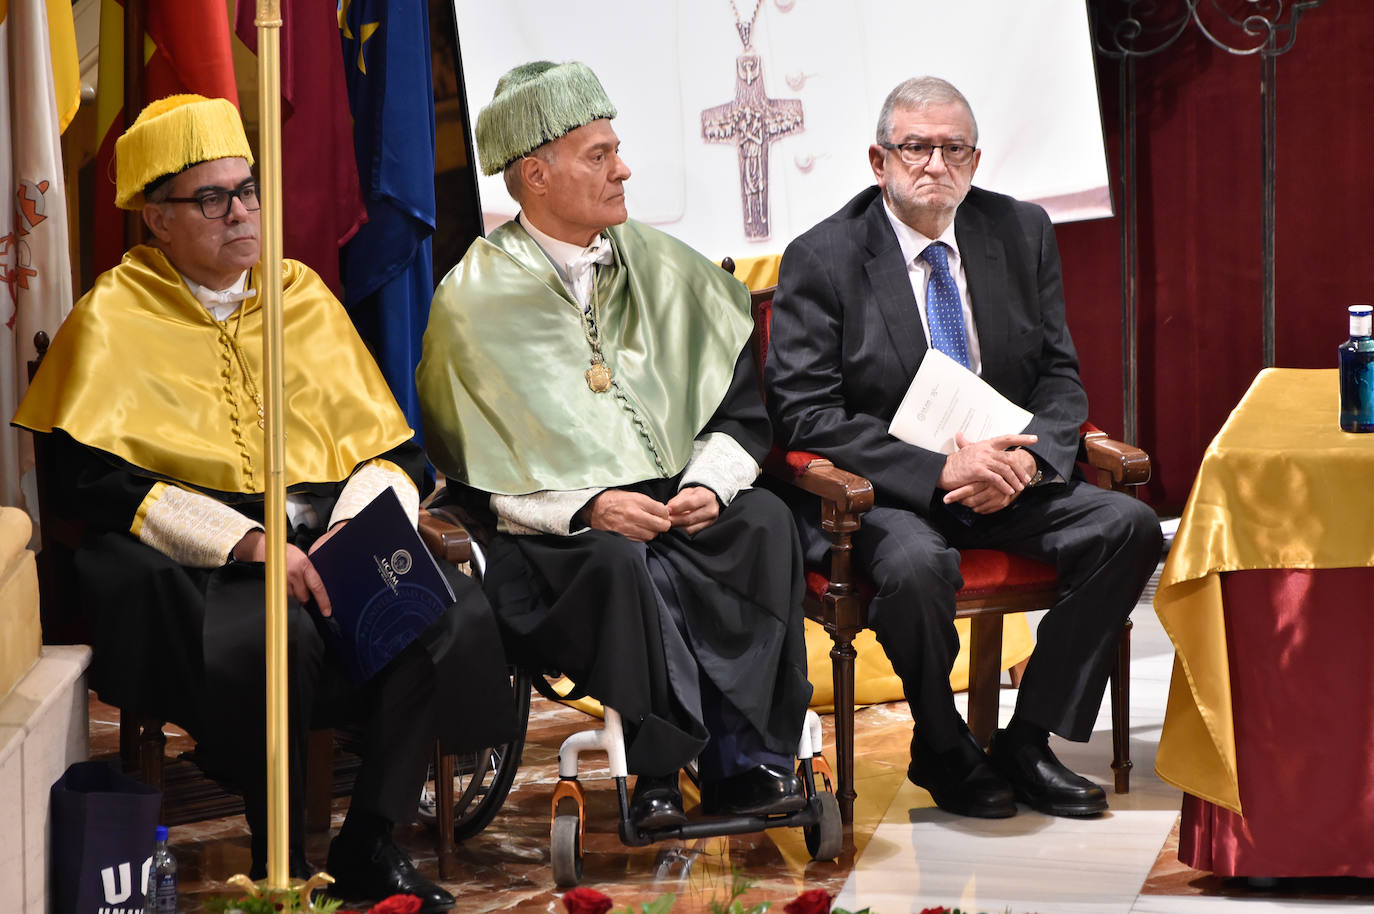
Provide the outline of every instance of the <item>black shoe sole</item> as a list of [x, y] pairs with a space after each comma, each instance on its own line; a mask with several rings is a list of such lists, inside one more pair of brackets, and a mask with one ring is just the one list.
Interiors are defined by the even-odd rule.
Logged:
[[941, 810], [967, 817], [990, 819], [1012, 818], [1018, 812], [1014, 801], [1004, 804], [994, 804], [974, 805], [943, 795], [939, 792], [933, 792], [924, 787]]
[[685, 813], [679, 812], [673, 812], [646, 816], [639, 818], [632, 818], [632, 822], [639, 830], [647, 830], [665, 828], [684, 825], [689, 821]]
[[759, 816], [789, 814], [803, 809], [806, 805], [805, 796], [789, 796], [772, 803], [756, 806], [733, 807], [728, 804], [717, 802], [707, 803], [703, 801], [701, 809], [704, 815], [716, 817], [729, 816]]
[[1010, 818], [1017, 814], [1016, 797], [1010, 793], [1002, 802], [990, 802], [979, 804], [969, 803], [966, 799], [952, 794], [940, 788], [933, 788], [920, 782], [909, 768], [907, 777], [910, 782], [929, 793], [939, 809], [966, 817], [991, 819]]
[[1051, 816], [1071, 818], [1084, 818], [1097, 816], [1108, 811], [1110, 807], [1105, 799], [1098, 801], [1065, 802], [1033, 797], [1025, 791], [1016, 790], [1016, 799], [1038, 812]]

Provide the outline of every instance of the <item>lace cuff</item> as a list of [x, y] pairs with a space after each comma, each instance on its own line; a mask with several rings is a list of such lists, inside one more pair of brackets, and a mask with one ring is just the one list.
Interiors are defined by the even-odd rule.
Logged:
[[262, 529], [261, 525], [228, 506], [208, 496], [159, 482], [154, 485], [138, 508], [130, 531], [136, 538], [184, 566], [203, 568], [218, 567], [226, 563], [234, 546], [251, 530]]
[[685, 468], [679, 489], [694, 485], [705, 486], [713, 491], [723, 505], [729, 505], [738, 492], [751, 486], [760, 473], [761, 468], [741, 445], [726, 433], [714, 432], [698, 438], [694, 443], [692, 455]]
[[395, 492], [413, 527], [418, 524], [419, 493], [409, 476], [396, 465], [387, 460], [375, 459], [365, 464], [350, 477], [336, 502], [330, 517], [328, 527], [332, 528], [337, 523], [351, 519], [386, 488], [391, 487]]
[[574, 515], [603, 489], [594, 487], [574, 490], [546, 490], [523, 495], [491, 495], [490, 507], [498, 518], [498, 532], [520, 535], [540, 534], [569, 535], [578, 531], [571, 530]]

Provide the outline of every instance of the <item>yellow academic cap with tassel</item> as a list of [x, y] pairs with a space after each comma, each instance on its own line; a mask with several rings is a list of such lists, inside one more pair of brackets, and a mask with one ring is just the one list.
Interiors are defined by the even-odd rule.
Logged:
[[252, 164], [253, 158], [238, 110], [228, 99], [183, 94], [165, 97], [147, 105], [127, 131], [116, 140], [116, 206], [135, 211], [145, 205], [144, 190], [157, 179], [176, 174], [194, 165], [219, 158], [240, 157]]

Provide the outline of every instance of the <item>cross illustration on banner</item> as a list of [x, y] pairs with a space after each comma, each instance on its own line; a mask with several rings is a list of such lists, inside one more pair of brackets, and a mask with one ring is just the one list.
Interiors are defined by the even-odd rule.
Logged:
[[802, 101], [795, 99], [773, 99], [766, 95], [760, 58], [757, 54], [746, 53], [736, 58], [736, 98], [732, 101], [702, 111], [702, 139], [709, 143], [734, 143], [738, 149], [741, 191], [745, 237], [753, 242], [765, 240], [770, 236], [768, 182], [769, 149], [772, 141], [803, 129]]

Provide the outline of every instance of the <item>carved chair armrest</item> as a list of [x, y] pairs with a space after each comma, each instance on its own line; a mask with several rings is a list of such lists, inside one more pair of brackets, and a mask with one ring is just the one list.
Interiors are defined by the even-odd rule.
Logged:
[[865, 478], [834, 466], [830, 460], [808, 452], [800, 451], [781, 452], [775, 449], [765, 461], [765, 470], [774, 476], [819, 497], [823, 505], [823, 522], [831, 517], [850, 519], [857, 526], [859, 516], [873, 506], [874, 494], [872, 484]]
[[765, 462], [765, 469], [772, 475], [819, 497], [821, 501], [821, 526], [831, 540], [826, 591], [815, 610], [808, 610], [808, 615], [827, 629], [838, 644], [849, 645], [856, 633], [867, 626], [866, 606], [858, 597], [851, 564], [852, 552], [852, 534], [860, 528], [862, 515], [874, 506], [874, 488], [868, 479], [834, 466], [830, 460], [811, 453], [799, 451], [783, 452], [774, 449]]
[[1141, 485], [1149, 481], [1151, 474], [1151, 459], [1143, 449], [1107, 437], [1106, 433], [1086, 422], [1082, 430], [1080, 458], [1096, 470], [1095, 482], [1099, 487], [1123, 491], [1128, 487]]
[[472, 541], [468, 532], [455, 517], [442, 509], [421, 509], [419, 519], [419, 531], [422, 539], [435, 557], [456, 565], [470, 561], [472, 557]]

